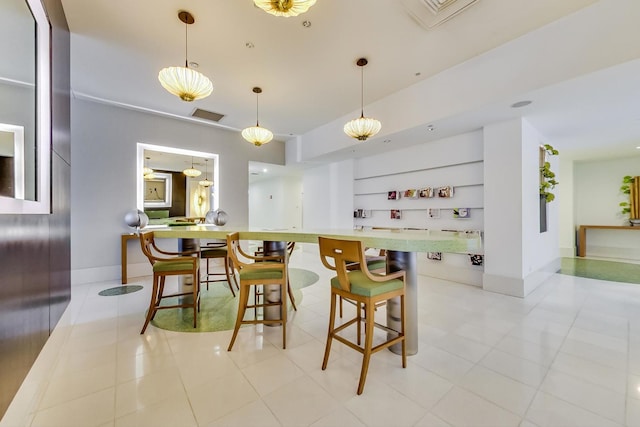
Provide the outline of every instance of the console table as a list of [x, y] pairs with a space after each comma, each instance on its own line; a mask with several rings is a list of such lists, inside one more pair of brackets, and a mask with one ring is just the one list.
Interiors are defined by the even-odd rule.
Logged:
[[139, 235], [135, 233], [126, 233], [121, 235], [121, 280], [122, 284], [127, 284], [127, 242], [134, 239], [139, 241]]
[[640, 230], [640, 227], [628, 226], [599, 225], [580, 225], [578, 232], [578, 257], [586, 257], [586, 233], [587, 229], [603, 229], [626, 230]]

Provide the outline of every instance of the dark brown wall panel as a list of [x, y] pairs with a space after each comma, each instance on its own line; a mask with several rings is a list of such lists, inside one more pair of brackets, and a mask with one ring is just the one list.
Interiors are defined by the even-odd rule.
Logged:
[[70, 149], [69, 33], [60, 0], [45, 0], [45, 6], [52, 23], [52, 145], [55, 152], [52, 156], [52, 215], [0, 215], [0, 419], [4, 413], [68, 303], [70, 295]]
[[71, 168], [69, 164], [56, 154], [52, 156], [53, 185], [52, 189], [55, 196], [53, 200], [53, 213], [49, 218], [49, 242], [50, 246], [49, 265], [49, 290], [50, 304], [49, 331], [52, 331], [63, 313], [70, 299], [70, 258], [71, 254], [70, 235], [70, 199], [69, 195]]

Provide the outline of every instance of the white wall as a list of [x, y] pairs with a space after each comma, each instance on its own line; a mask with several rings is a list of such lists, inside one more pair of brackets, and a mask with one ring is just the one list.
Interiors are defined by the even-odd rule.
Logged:
[[[483, 149], [482, 132], [476, 131], [418, 145], [382, 154], [358, 159], [355, 164], [354, 199], [354, 209], [372, 210], [369, 218], [356, 218], [352, 221], [358, 226], [367, 227], [416, 228], [443, 230], [483, 230], [484, 225], [483, 176]], [[468, 254], [444, 253], [440, 261], [427, 259], [427, 253], [420, 253], [417, 257], [418, 273], [481, 287], [483, 267], [472, 265]], [[401, 193], [406, 189], [435, 188], [443, 186], [454, 186], [453, 198], [427, 198], [388, 200], [387, 191], [397, 190]], [[452, 216], [454, 207], [471, 209], [470, 219], [457, 219]], [[427, 211], [430, 207], [440, 209], [440, 218], [429, 218]], [[390, 209], [401, 209], [402, 219], [390, 219]]]
[[[548, 214], [548, 231], [540, 234], [539, 211], [539, 146], [547, 141], [525, 120], [514, 120], [484, 126], [484, 150], [485, 172], [484, 176], [485, 206], [485, 270], [483, 285], [485, 289], [511, 295], [524, 297], [559, 268], [558, 213], [558, 201], [547, 204]], [[551, 158], [552, 169], [558, 173], [558, 159]]]
[[[626, 175], [636, 176], [640, 174], [640, 156], [608, 160], [584, 162], [575, 162], [574, 167], [575, 225], [628, 225], [628, 215], [621, 215], [619, 203], [623, 201], [628, 201], [628, 196], [622, 194], [619, 189], [622, 184], [622, 178]], [[586, 256], [619, 258], [636, 260], [640, 260], [639, 233], [635, 231], [599, 230], [588, 230]]]
[[259, 181], [249, 185], [249, 226], [253, 228], [301, 228], [302, 220], [302, 179], [297, 177], [290, 177], [280, 177]]
[[328, 228], [341, 229], [353, 229], [353, 182], [354, 166], [352, 160], [347, 160], [304, 170], [303, 177], [303, 227], [311, 229], [324, 229]]
[[572, 257], [576, 255], [575, 234], [576, 229], [574, 183], [574, 164], [573, 160], [563, 158], [561, 151], [559, 157], [560, 166], [557, 175], [559, 184], [553, 191], [557, 198], [559, 209], [559, 249], [561, 257]]
[[[262, 147], [256, 147], [243, 140], [239, 133], [218, 129], [213, 127], [82, 100], [74, 99], [71, 105], [72, 110], [71, 137], [73, 141], [71, 154], [73, 161], [71, 180], [71, 226], [72, 232], [71, 253], [72, 282], [77, 283], [101, 280], [112, 280], [120, 277], [120, 234], [131, 231], [123, 221], [124, 214], [136, 206], [136, 144], [139, 142], [220, 154], [220, 207], [229, 214], [229, 225], [248, 225], [248, 161], [280, 164], [284, 163], [284, 144], [275, 141]], [[132, 243], [129, 247], [131, 263], [148, 263]], [[137, 274], [133, 269], [130, 275]]]

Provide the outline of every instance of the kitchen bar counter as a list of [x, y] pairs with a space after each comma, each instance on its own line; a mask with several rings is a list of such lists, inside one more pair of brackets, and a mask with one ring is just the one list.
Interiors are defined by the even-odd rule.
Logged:
[[[296, 242], [318, 244], [318, 236], [342, 239], [363, 241], [363, 246], [387, 250], [387, 270], [391, 272], [401, 270], [406, 272], [405, 312], [406, 316], [406, 349], [408, 355], [416, 354], [418, 350], [417, 287], [417, 252], [471, 253], [482, 254], [482, 235], [476, 231], [408, 230], [360, 230], [344, 229], [310, 230], [282, 229], [276, 230], [206, 225], [200, 225], [163, 228], [153, 228], [156, 238], [197, 239], [225, 239], [227, 234], [238, 231], [241, 240], [261, 240], [265, 242]], [[395, 330], [399, 330], [400, 307], [399, 298], [389, 300], [387, 307], [387, 326]], [[400, 345], [389, 348], [396, 353], [400, 353]]]

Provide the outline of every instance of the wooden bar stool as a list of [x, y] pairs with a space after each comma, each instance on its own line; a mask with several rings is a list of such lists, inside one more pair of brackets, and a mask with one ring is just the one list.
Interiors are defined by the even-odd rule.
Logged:
[[[228, 283], [230, 290], [235, 298], [235, 293], [232, 282], [232, 277], [236, 288], [240, 289], [235, 274], [235, 270], [231, 264], [226, 245], [226, 241], [222, 241], [220, 242], [210, 242], [201, 247], [200, 256], [206, 263], [204, 275], [204, 279], [201, 279], [201, 283], [207, 283], [207, 291], [209, 288], [209, 283], [222, 282]], [[215, 259], [221, 260], [224, 264], [224, 272], [211, 272], [210, 267], [210, 261]]]
[[[332, 343], [334, 339], [363, 354], [363, 359], [357, 392], [358, 396], [363, 392], [370, 360], [372, 354], [396, 344], [401, 343], [402, 353], [402, 367], [406, 369], [405, 314], [405, 271], [399, 271], [384, 275], [371, 273], [368, 269], [364, 250], [361, 241], [343, 240], [319, 237], [320, 256], [323, 264], [326, 268], [336, 271], [337, 275], [331, 279], [331, 301], [329, 325], [322, 370], [326, 369], [328, 362]], [[401, 313], [400, 332], [375, 322], [375, 312], [376, 304], [396, 297], [400, 297]], [[339, 327], [335, 328], [336, 304], [338, 297], [354, 301], [357, 305], [356, 316]], [[338, 333], [355, 323], [357, 327], [357, 342], [353, 343]], [[386, 341], [373, 347], [374, 326], [388, 332]], [[364, 320], [365, 326], [365, 338], [364, 346], [360, 346], [360, 325]], [[349, 271], [347, 267], [352, 262], [360, 262], [360, 269]], [[364, 318], [360, 307], [364, 307]]]
[[[233, 334], [227, 350], [231, 351], [236, 339], [240, 327], [244, 324], [282, 324], [282, 330], [283, 350], [286, 346], [287, 302], [286, 293], [288, 281], [288, 251], [281, 256], [260, 256], [250, 255], [241, 250], [238, 232], [227, 235], [227, 245], [229, 256], [238, 272], [240, 289], [238, 312]], [[282, 298], [277, 302], [272, 302], [265, 300], [261, 303], [249, 304], [250, 287], [261, 285], [279, 285]], [[258, 319], [256, 315], [253, 319], [244, 320], [246, 308], [268, 307], [271, 306], [280, 306], [280, 319]], [[243, 260], [250, 260], [254, 261], [249, 263]]]
[[[142, 251], [149, 260], [153, 269], [153, 285], [149, 307], [144, 325], [141, 331], [142, 335], [158, 310], [176, 308], [193, 308], [193, 327], [197, 327], [197, 312], [200, 308], [200, 289], [199, 266], [200, 260], [198, 250], [179, 252], [170, 252], [159, 249], [155, 244], [153, 231], [140, 232], [140, 240]], [[192, 275], [192, 291], [164, 295], [165, 278], [172, 275]], [[162, 299], [176, 297], [186, 297], [191, 296], [191, 300], [184, 298], [182, 302], [167, 306], [160, 306]]]

